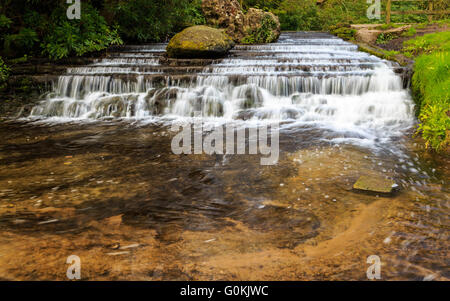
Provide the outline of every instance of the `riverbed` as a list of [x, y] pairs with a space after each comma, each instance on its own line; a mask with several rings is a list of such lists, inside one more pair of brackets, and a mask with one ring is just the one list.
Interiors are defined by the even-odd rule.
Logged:
[[[316, 33], [288, 33], [275, 45], [237, 46], [228, 58], [211, 62], [179, 62], [174, 66], [160, 58], [164, 45], [131, 46], [111, 52], [109, 58], [61, 76], [53, 91], [26, 116], [0, 119], [0, 278], [7, 280], [67, 280], [68, 256], [75, 255], [81, 259], [81, 280], [367, 280], [368, 256], [377, 255], [381, 261], [381, 280], [449, 280], [449, 160], [424, 150], [421, 141], [413, 136], [416, 123], [411, 95], [392, 64], [358, 51], [354, 46], [332, 36]], [[279, 160], [275, 165], [261, 166], [261, 155], [242, 154], [174, 154], [170, 144], [176, 135], [172, 128], [173, 122], [194, 122], [193, 112], [201, 112], [206, 123], [217, 129], [231, 123], [249, 128], [261, 122], [279, 124]], [[390, 195], [354, 191], [353, 184], [361, 176], [390, 178], [396, 182], [396, 190]]]

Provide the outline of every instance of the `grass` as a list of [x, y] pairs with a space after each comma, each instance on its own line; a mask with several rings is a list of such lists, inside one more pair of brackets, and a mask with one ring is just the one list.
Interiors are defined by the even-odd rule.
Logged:
[[410, 37], [414, 36], [417, 32], [416, 28], [412, 27], [411, 26], [408, 30], [403, 33], [402, 32], [402, 36], [406, 37]]
[[426, 142], [426, 146], [438, 151], [444, 150], [449, 146], [450, 140], [450, 32], [441, 32], [425, 35], [405, 42], [403, 52], [407, 55], [415, 58], [414, 75], [412, 81], [412, 86], [414, 97], [418, 107], [418, 115], [420, 122], [418, 133], [421, 133]]
[[412, 57], [416, 57], [422, 54], [428, 54], [432, 53], [436, 51], [442, 51], [446, 52], [450, 51], [450, 31], [444, 32], [429, 34], [409, 40], [404, 43], [404, 48], [402, 52]]

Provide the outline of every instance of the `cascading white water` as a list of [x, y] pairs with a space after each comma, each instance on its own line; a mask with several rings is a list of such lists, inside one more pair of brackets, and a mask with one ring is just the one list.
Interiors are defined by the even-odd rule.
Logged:
[[394, 72], [392, 64], [357, 50], [357, 46], [329, 35], [305, 33], [285, 33], [276, 44], [251, 46], [237, 45], [228, 58], [217, 60], [168, 61], [162, 57], [165, 45], [128, 46], [89, 66], [68, 69], [66, 74], [60, 77], [54, 92], [51, 96], [33, 109], [31, 114], [34, 118], [95, 119], [107, 117], [136, 118], [183, 118], [193, 116], [195, 111], [201, 111], [205, 117], [227, 120], [281, 120], [292, 125], [304, 125], [328, 128], [337, 131], [351, 131], [369, 140], [377, 140], [401, 134], [414, 123], [413, 104], [409, 93], [403, 86], [402, 78]]

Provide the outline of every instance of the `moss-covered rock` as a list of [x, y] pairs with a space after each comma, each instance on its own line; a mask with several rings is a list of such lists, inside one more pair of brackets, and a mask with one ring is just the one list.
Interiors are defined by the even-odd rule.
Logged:
[[392, 192], [395, 187], [397, 187], [396, 183], [392, 180], [379, 176], [361, 176], [358, 180], [354, 185], [353, 188], [356, 190], [371, 192], [378, 193], [388, 194]]
[[281, 33], [281, 26], [279, 20], [277, 16], [270, 12], [266, 12], [260, 9], [250, 8], [246, 14], [244, 31], [247, 32], [247, 36], [240, 41], [245, 44], [253, 44], [272, 43], [277, 41]]
[[194, 26], [188, 28], [177, 34], [171, 39], [166, 49], [167, 55], [171, 58], [211, 58], [220, 57], [226, 55], [229, 50], [233, 48], [235, 44], [231, 37], [226, 34], [223, 30], [213, 28], [206, 26]]

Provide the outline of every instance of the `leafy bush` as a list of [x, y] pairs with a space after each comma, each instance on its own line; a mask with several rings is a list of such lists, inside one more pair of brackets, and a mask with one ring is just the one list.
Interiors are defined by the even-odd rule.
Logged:
[[303, 1], [293, 0], [286, 0], [281, 3], [277, 9], [272, 11], [279, 17], [281, 25], [281, 30], [320, 30], [321, 26], [318, 14], [318, 7], [315, 0], [307, 0]]
[[30, 28], [23, 28], [16, 34], [12, 34], [4, 36], [4, 50], [7, 54], [11, 54], [13, 52], [16, 54], [29, 52], [36, 46], [39, 41], [38, 35], [37, 35], [36, 31]]
[[4, 15], [2, 13], [0, 16], [0, 29], [5, 28], [10, 28], [11, 23], [12, 25], [12, 20]]
[[87, 4], [83, 4], [83, 12], [80, 20], [68, 20], [64, 10], [59, 8], [54, 11], [51, 18], [51, 27], [48, 35], [45, 36], [42, 44], [43, 52], [53, 59], [60, 59], [73, 54], [80, 56], [88, 52], [99, 51], [104, 49], [111, 45], [121, 44], [122, 41], [118, 34], [117, 30], [111, 30], [103, 17], [99, 15], [98, 11]]
[[319, 18], [319, 24], [321, 24], [321, 28], [326, 30], [335, 25], [344, 23], [347, 24], [361, 24], [378, 22], [378, 20], [369, 20], [366, 15], [367, 15], [367, 9], [370, 4], [367, 4], [367, 1], [355, 0], [327, 0], [321, 6], [318, 12]]
[[170, 36], [189, 26], [196, 25], [200, 25], [205, 23], [201, 8], [201, 0], [168, 0], [164, 1], [156, 0], [134, 0], [130, 1], [119, 1], [116, 5], [112, 5], [110, 9], [114, 21], [119, 29], [120, 35], [129, 41], [148, 42], [159, 42], [167, 40]]
[[244, 44], [257, 44], [268, 43], [274, 40], [274, 35], [273, 30], [276, 29], [277, 25], [273, 18], [267, 15], [265, 15], [261, 22], [261, 26], [255, 30], [251, 32], [249, 32], [247, 36], [241, 41]]
[[397, 36], [392, 33], [382, 33], [380, 34], [379, 34], [376, 40], [376, 43], [379, 44], [385, 44], [392, 40], [396, 38], [396, 37]]

